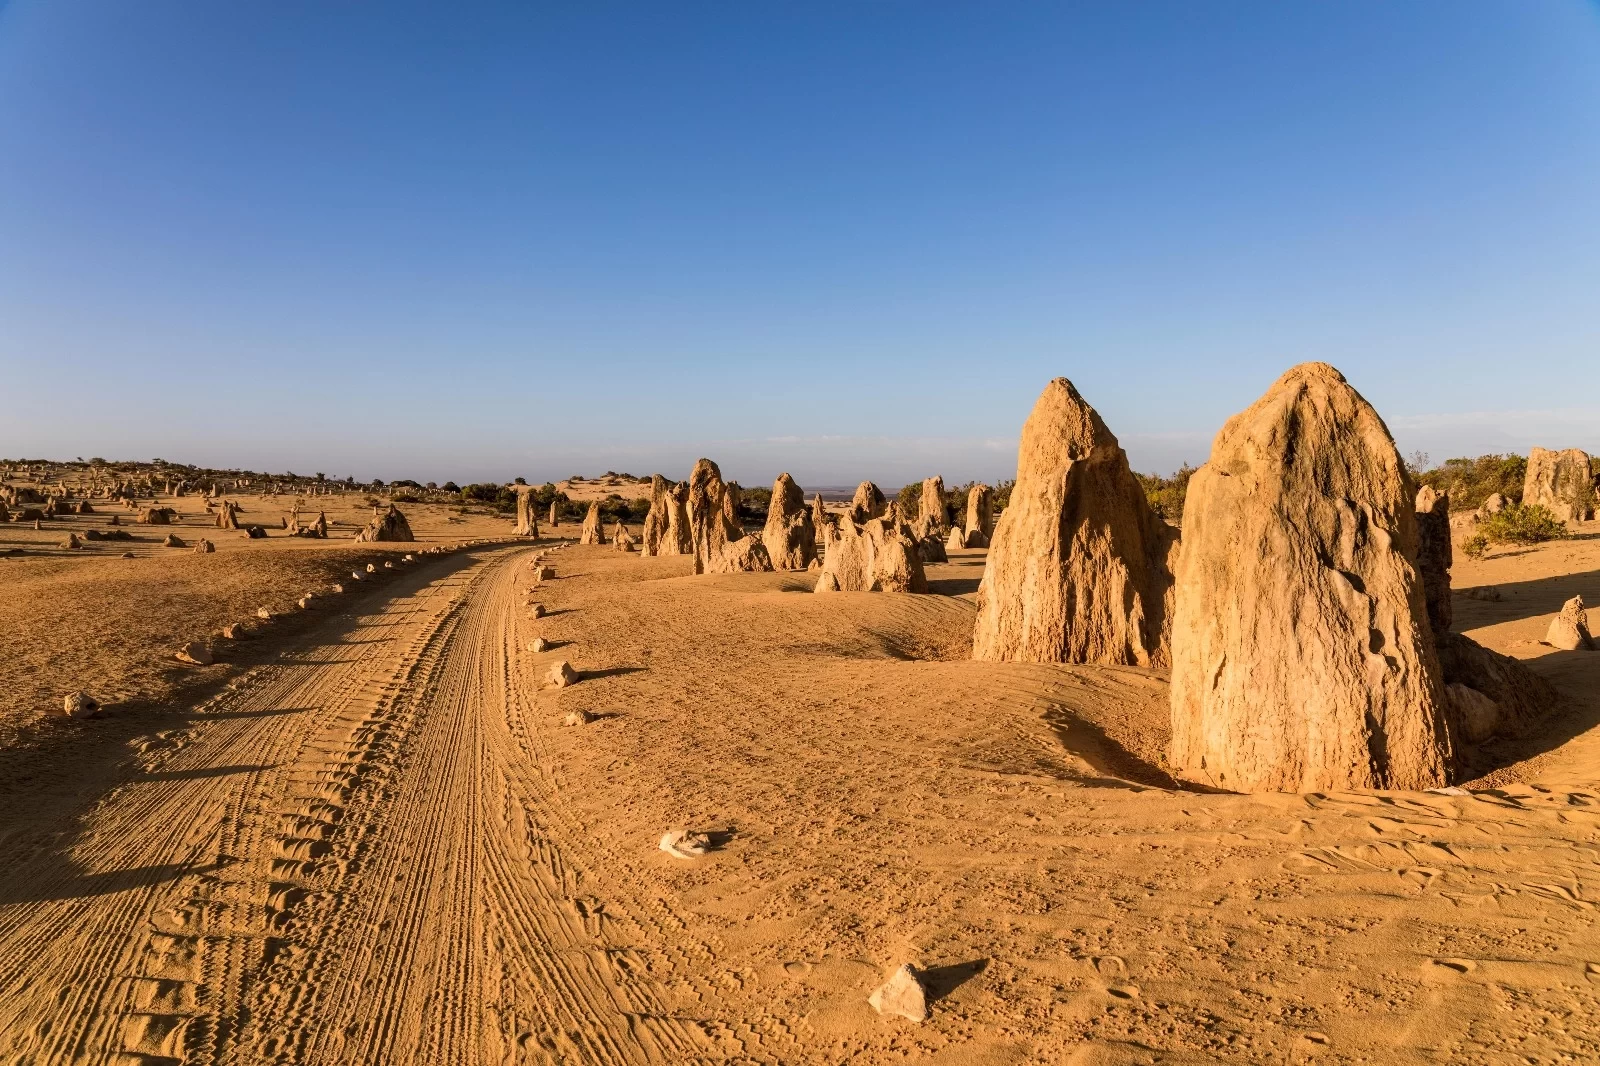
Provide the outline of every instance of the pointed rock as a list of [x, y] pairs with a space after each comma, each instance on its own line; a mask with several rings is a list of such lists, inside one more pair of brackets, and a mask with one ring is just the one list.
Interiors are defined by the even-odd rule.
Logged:
[[768, 514], [762, 534], [762, 541], [773, 568], [780, 570], [805, 570], [816, 557], [816, 531], [811, 512], [807, 509], [802, 491], [788, 473], [781, 473], [774, 482]]
[[900, 1016], [917, 1023], [925, 1021], [928, 1015], [926, 994], [916, 970], [908, 964], [896, 969], [892, 976], [869, 996], [869, 1003], [881, 1015]]
[[1330, 365], [1308, 362], [1286, 372], [1253, 406], [1227, 422], [1188, 487], [1178, 571], [1171, 686], [1172, 732], [1168, 763], [1184, 777], [1236, 791], [1312, 791], [1338, 789], [1423, 789], [1445, 784], [1454, 754], [1447, 730], [1441, 676], [1416, 563], [1418, 540], [1414, 491], [1389, 431], [1372, 407]]

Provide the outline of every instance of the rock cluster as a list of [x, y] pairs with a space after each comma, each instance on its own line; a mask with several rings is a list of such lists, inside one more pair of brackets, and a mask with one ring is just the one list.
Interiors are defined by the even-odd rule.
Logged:
[[861, 525], [846, 515], [837, 525], [828, 528], [823, 562], [815, 588], [816, 592], [857, 591], [927, 593], [927, 583], [912, 531], [887, 517], [874, 518]]
[[1152, 512], [1116, 438], [1068, 380], [1058, 377], [1047, 386], [1022, 429], [1016, 482], [1007, 508], [994, 528], [986, 567], [978, 592], [973, 658], [992, 661], [1095, 663], [1165, 668], [1170, 660], [1172, 581], [1170, 557], [1175, 551], [1175, 533]]

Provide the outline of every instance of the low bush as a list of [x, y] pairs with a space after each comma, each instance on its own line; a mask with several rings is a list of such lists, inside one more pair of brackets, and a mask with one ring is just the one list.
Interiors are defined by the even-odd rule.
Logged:
[[1491, 543], [1533, 544], [1566, 537], [1568, 533], [1565, 523], [1542, 505], [1508, 504], [1504, 509], [1482, 522], [1479, 527], [1479, 535]]

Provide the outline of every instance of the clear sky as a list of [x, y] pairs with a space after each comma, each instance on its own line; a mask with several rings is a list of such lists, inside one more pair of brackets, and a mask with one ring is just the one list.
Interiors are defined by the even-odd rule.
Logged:
[[1021, 422], [1049, 377], [1071, 377], [1146, 471], [1204, 459], [1218, 426], [1299, 360], [1332, 361], [1379, 408], [1403, 446], [1445, 456], [1539, 445], [1600, 446], [1600, 11], [1592, 0], [1293, 3], [470, 3], [15, 0], [0, 4], [0, 455], [140, 457], [367, 478], [542, 479], [614, 469], [684, 476], [701, 453], [749, 484], [788, 468], [805, 484], [1009, 477]]

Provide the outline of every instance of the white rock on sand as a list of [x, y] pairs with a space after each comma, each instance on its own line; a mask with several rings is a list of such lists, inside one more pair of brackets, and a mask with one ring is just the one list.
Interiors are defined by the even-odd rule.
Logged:
[[561, 660], [552, 665], [546, 676], [547, 683], [554, 687], [567, 687], [579, 681], [579, 673], [565, 660]]
[[909, 963], [899, 967], [889, 979], [869, 996], [869, 1002], [880, 1015], [896, 1015], [918, 1023], [925, 1021], [928, 1016], [926, 993], [914, 968]]
[[669, 831], [662, 836], [658, 845], [661, 850], [680, 859], [690, 859], [704, 856], [710, 847], [710, 838], [705, 834], [693, 832], [680, 828]]
[[176, 657], [181, 661], [197, 665], [207, 665], [212, 664], [214, 660], [211, 650], [203, 642], [188, 642], [176, 652]]
[[80, 691], [65, 695], [63, 702], [63, 715], [72, 718], [86, 718], [94, 715], [100, 710], [100, 704], [91, 696], [85, 692]]

